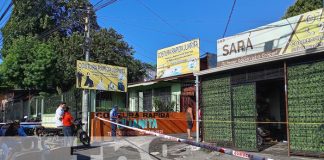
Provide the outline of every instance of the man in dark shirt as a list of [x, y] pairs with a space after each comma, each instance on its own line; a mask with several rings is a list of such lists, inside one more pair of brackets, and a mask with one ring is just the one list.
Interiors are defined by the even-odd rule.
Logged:
[[[110, 121], [115, 122], [117, 122], [118, 116], [118, 106], [116, 105], [111, 109], [110, 114]], [[114, 137], [116, 136], [116, 132], [117, 126], [116, 124], [112, 124], [111, 122], [111, 136]]]

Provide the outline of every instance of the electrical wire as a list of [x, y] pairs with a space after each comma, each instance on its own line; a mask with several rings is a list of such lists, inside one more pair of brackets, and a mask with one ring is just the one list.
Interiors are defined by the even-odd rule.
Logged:
[[96, 7], [104, 0], [101, 0], [95, 4], [94, 7]]
[[[160, 29], [148, 27], [145, 25], [140, 25], [137, 23], [131, 23], [123, 21], [126, 19], [115, 19], [113, 20], [111, 21], [113, 21], [121, 23], [126, 25], [130, 25], [137, 28], [144, 30], [148, 30], [153, 31], [155, 32], [164, 34], [169, 35], [180, 37], [183, 37], [176, 34], [175, 34], [171, 32], [167, 32]], [[202, 42], [203, 41], [214, 44], [216, 43], [213, 41], [212, 40], [199, 38]], [[97, 17], [100, 18], [107, 20], [111, 20], [112, 19], [108, 19], [108, 17], [100, 16]]]
[[176, 32], [176, 34], [185, 39], [185, 40], [192, 39], [191, 37], [188, 37], [184, 35], [169, 23], [156, 12], [143, 2], [141, 0], [137, 0], [140, 4], [155, 16], [168, 26]]
[[236, 2], [236, 0], [234, 0], [230, 13], [229, 18], [228, 18], [226, 26], [222, 37], [224, 38], [226, 33], [231, 19], [234, 9]]
[[[137, 0], [141, 5], [154, 15], [163, 22], [176, 32], [175, 34], [176, 34], [181, 37], [187, 41], [193, 39], [192, 37], [188, 37], [183, 34], [174, 27], [172, 25], [156, 12], [143, 2], [141, 0]], [[203, 52], [207, 52], [205, 51], [204, 51], [200, 46], [199, 50]]]
[[[94, 7], [94, 11], [96, 12], [102, 9], [103, 8], [104, 8], [116, 2], [118, 0], [110, 0], [107, 2], [102, 3], [104, 4], [98, 4], [99, 2], [95, 5], [97, 5], [97, 7]], [[102, 1], [103, 0], [99, 1], [102, 2]]]
[[[150, 30], [160, 33], [171, 35], [180, 36], [178, 35], [170, 32], [166, 32], [152, 28], [146, 27], [147, 26], [142, 26], [137, 24], [127, 23], [128, 22], [118, 21], [127, 25], [129, 25], [136, 26], [141, 29], [146, 30]], [[139, 52], [135, 52], [145, 57], [151, 61], [149, 62], [156, 62], [156, 59], [146, 56], [146, 55]], [[205, 53], [200, 55], [200, 57], [205, 57], [203, 56], [207, 55], [207, 52]], [[101, 16], [97, 18], [107, 19], [109, 17], [103, 17]], [[144, 50], [148, 50], [143, 48], [145, 47], [140, 47], [139, 45], [135, 45], [138, 46]], [[132, 42], [130, 42], [133, 44], [136, 44]]]

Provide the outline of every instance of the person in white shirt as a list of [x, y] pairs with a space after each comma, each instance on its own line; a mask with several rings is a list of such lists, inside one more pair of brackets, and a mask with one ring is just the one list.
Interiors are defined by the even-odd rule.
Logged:
[[65, 102], [61, 102], [57, 109], [56, 110], [55, 117], [55, 121], [56, 127], [63, 127], [63, 123], [62, 120], [64, 112], [64, 109], [66, 104]]

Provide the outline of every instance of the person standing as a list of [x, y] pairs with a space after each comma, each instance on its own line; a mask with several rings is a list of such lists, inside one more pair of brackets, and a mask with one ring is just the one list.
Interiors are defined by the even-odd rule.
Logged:
[[64, 112], [63, 119], [62, 117], [63, 127], [63, 131], [65, 143], [66, 147], [68, 145], [72, 145], [73, 128], [73, 118], [70, 112], [69, 111], [69, 107], [65, 107]]
[[[110, 121], [117, 123], [118, 115], [118, 106], [116, 105], [111, 109], [110, 114]], [[116, 137], [116, 135], [117, 125], [112, 123], [111, 124], [111, 135], [112, 137]]]
[[189, 105], [186, 110], [186, 115], [187, 125], [187, 129], [188, 139], [192, 139], [191, 135], [191, 131], [193, 126], [193, 120], [192, 107], [193, 106]]
[[66, 104], [65, 102], [61, 102], [57, 109], [56, 108], [55, 119], [55, 123], [57, 128], [59, 128], [63, 127], [62, 118], [63, 118], [64, 110]]

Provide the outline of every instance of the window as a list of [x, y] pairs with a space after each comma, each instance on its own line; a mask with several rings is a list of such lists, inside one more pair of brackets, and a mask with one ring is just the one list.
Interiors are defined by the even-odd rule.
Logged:
[[273, 40], [271, 41], [265, 42], [264, 50], [265, 52], [273, 50], [273, 45], [274, 41]]
[[152, 111], [152, 90], [147, 90], [143, 92], [143, 110], [146, 111]]
[[160, 88], [154, 89], [154, 97], [160, 99], [162, 101], [166, 102], [170, 102], [171, 100], [171, 87], [163, 87], [165, 88]]

